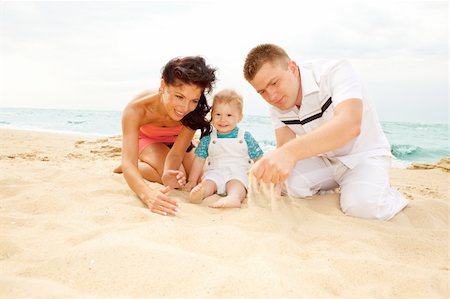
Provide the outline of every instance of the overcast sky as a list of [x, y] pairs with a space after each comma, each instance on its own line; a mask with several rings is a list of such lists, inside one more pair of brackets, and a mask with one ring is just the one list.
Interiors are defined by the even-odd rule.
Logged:
[[235, 88], [244, 95], [244, 111], [248, 114], [267, 115], [267, 106], [241, 75], [245, 57], [249, 50], [258, 44], [268, 42], [282, 46], [297, 63], [313, 59], [346, 58], [350, 60], [365, 82], [372, 100], [378, 109], [381, 120], [399, 121], [448, 122], [448, 1], [346, 1], [326, 0], [292, 1], [224, 1], [94, 2], [83, 1], [75, 2], [0, 2], [0, 107], [18, 107], [111, 110], [121, 110], [132, 97], [144, 89], [158, 87], [162, 65], [175, 56], [202, 55], [209, 63], [218, 68], [218, 81], [215, 91], [224, 88]]

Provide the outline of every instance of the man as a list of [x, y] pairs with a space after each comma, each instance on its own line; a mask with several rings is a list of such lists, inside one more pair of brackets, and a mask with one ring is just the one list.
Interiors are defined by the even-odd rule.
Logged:
[[277, 149], [264, 155], [252, 168], [251, 172], [260, 180], [277, 184], [284, 182], [289, 195], [297, 197], [311, 196], [321, 190], [332, 190], [340, 186], [340, 206], [344, 213], [351, 216], [372, 219], [388, 220], [405, 207], [408, 203], [401, 194], [390, 186], [389, 177], [391, 157], [389, 144], [381, 128], [376, 112], [369, 101], [359, 79], [349, 63], [345, 60], [333, 61], [316, 61], [299, 66], [278, 46], [271, 44], [262, 44], [252, 49], [247, 56], [244, 67], [244, 77], [271, 106], [271, 115], [277, 142]]

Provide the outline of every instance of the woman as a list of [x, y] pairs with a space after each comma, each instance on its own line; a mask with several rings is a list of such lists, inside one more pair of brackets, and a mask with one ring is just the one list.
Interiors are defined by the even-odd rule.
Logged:
[[[204, 92], [210, 93], [215, 80], [215, 69], [205, 63], [204, 58], [197, 56], [176, 58], [168, 62], [163, 69], [159, 91], [154, 92], [146, 91], [141, 93], [127, 105], [123, 112], [122, 119], [122, 164], [114, 170], [118, 173], [123, 172], [129, 186], [152, 212], [164, 215], [175, 215], [178, 210], [178, 203], [166, 195], [172, 188], [179, 188], [185, 185], [187, 176], [192, 165], [194, 154], [192, 150], [192, 139], [196, 130], [201, 129], [201, 136], [211, 133], [210, 123], [205, 117], [210, 110]], [[164, 184], [166, 187], [156, 190], [149, 187], [143, 179]]]

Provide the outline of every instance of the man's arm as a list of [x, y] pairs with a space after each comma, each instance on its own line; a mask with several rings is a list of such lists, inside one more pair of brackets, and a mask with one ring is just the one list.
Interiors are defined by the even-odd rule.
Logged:
[[291, 140], [295, 139], [296, 137], [296, 135], [289, 127], [285, 126], [275, 130], [275, 134], [277, 147], [278, 148], [282, 146]]
[[279, 183], [287, 179], [291, 172], [297, 161], [318, 155], [338, 148], [346, 144], [359, 135], [361, 125], [363, 106], [362, 100], [358, 99], [349, 99], [342, 102], [335, 107], [335, 115], [331, 120], [311, 132], [294, 139], [288, 141], [288, 135], [286, 130], [278, 131], [277, 140], [281, 145], [275, 150], [266, 154], [252, 167], [252, 171], [256, 178], [261, 179], [265, 182]]
[[292, 156], [296, 161], [318, 155], [326, 152], [331, 151], [343, 146], [355, 138], [360, 134], [363, 106], [362, 100], [358, 99], [348, 99], [338, 104], [335, 108], [335, 114], [332, 119], [311, 132], [284, 144], [280, 149], [288, 155]]

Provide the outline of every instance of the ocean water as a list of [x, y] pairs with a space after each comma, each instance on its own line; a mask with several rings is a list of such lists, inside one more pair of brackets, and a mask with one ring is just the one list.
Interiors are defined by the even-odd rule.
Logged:
[[[94, 111], [72, 110], [34, 109], [6, 108], [0, 108], [0, 127], [26, 130], [70, 133], [87, 135], [110, 136], [121, 134], [121, 111]], [[445, 157], [450, 157], [449, 140], [449, 124], [432, 124], [397, 122], [382, 122], [383, 129], [391, 145], [393, 154], [397, 159], [397, 165], [406, 165], [411, 162], [420, 162], [433, 163]], [[275, 138], [269, 116], [259, 116], [247, 115], [240, 124], [240, 127], [250, 131], [265, 152], [275, 147]]]

